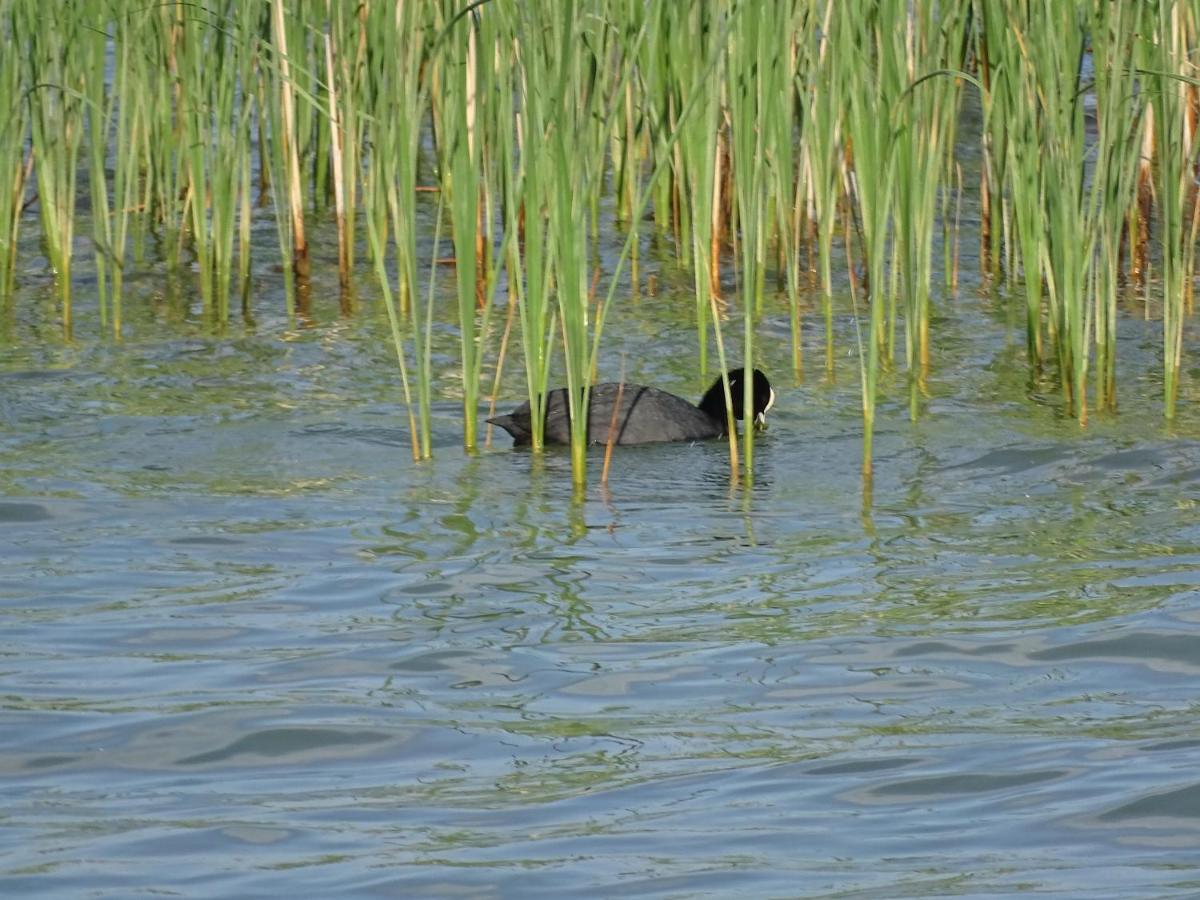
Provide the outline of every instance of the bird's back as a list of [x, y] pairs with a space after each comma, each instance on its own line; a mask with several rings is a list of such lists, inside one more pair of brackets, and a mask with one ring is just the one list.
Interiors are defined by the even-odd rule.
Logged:
[[[703, 440], [722, 436], [725, 425], [682, 398], [652, 387], [635, 384], [602, 383], [592, 386], [589, 402], [588, 443], [607, 444], [611, 430], [617, 444], [637, 444], [657, 442]], [[567, 391], [560, 388], [546, 394], [545, 438], [546, 444], [568, 444], [570, 440], [570, 420]], [[490, 422], [508, 431], [518, 445], [529, 444], [532, 434], [530, 405], [526, 402], [507, 415], [491, 418]], [[621, 405], [615, 419], [618, 397]]]
[[[611, 431], [617, 444], [635, 444], [656, 442], [702, 440], [720, 436], [723, 432], [722, 425], [685, 399], [652, 387], [634, 384], [603, 383], [592, 387], [589, 405], [589, 443], [607, 443]], [[620, 396], [620, 406], [614, 421], [614, 411]]]

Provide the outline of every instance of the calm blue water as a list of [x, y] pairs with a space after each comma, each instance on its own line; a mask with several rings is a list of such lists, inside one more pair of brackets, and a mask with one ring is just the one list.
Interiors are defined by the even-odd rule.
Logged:
[[[460, 452], [449, 330], [443, 335], [434, 463], [413, 465], [383, 318], [369, 297], [353, 316], [318, 298], [308, 321], [281, 320], [278, 297], [264, 301], [256, 323], [213, 332], [190, 302], [162, 297], [153, 279], [130, 291], [126, 340], [114, 344], [85, 309], [72, 344], [54, 334], [48, 288], [7, 308], [0, 367], [0, 895], [18, 897], [930, 897], [1197, 897], [1200, 893], [1200, 424], [1191, 372], [1176, 427], [1163, 427], [1155, 382], [1156, 322], [1125, 322], [1120, 416], [1095, 417], [1085, 432], [1060, 415], [1055, 392], [1028, 389], [1013, 312], [1001, 299], [966, 296], [945, 305], [925, 416], [909, 424], [898, 379], [881, 414], [873, 503], [863, 505], [855, 356], [839, 357], [836, 385], [820, 378], [818, 316], [810, 315], [808, 378], [795, 385], [787, 375], [787, 315], [773, 307], [759, 334], [780, 397], [750, 486], [731, 489], [721, 444], [619, 449], [610, 486], [572, 504], [567, 456], [509, 450], [507, 436], [473, 458]], [[670, 290], [626, 305], [610, 321], [604, 370], [698, 397], [688, 298]], [[519, 402], [523, 381], [514, 364], [505, 377], [502, 407]]]

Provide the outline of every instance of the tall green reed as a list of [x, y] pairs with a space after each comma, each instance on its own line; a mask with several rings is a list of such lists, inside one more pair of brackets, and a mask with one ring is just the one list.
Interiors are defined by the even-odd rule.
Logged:
[[851, 67], [847, 75], [847, 131], [852, 142], [854, 195], [861, 222], [866, 267], [869, 332], [865, 343], [859, 336], [860, 376], [864, 427], [862, 472], [868, 479], [873, 471], [873, 441], [881, 358], [887, 335], [887, 291], [885, 279], [888, 234], [894, 193], [896, 160], [890, 113], [899, 101], [904, 85], [902, 58], [888, 37], [898, 22], [903, 22], [906, 11], [905, 0], [873, 0], [867, 13], [853, 22], [835, 17], [833, 25], [836, 35], [834, 49], [844, 60], [867, 59], [871, 63]]
[[[447, 195], [454, 252], [458, 308], [463, 414], [463, 443], [466, 450], [474, 450], [477, 444], [479, 375], [483, 355], [482, 336], [487, 329], [483, 321], [477, 322], [476, 308], [481, 306], [479, 319], [489, 316], [491, 306], [481, 295], [477, 245], [481, 232], [480, 197], [483, 186], [482, 160], [483, 122], [480, 88], [481, 70], [493, 60], [481, 60], [478, 18], [473, 14], [458, 18], [454, 33], [441, 42], [437, 70], [440, 90], [433, 100], [439, 109], [438, 149], [442, 176], [442, 190]], [[448, 20], [454, 17], [458, 4], [448, 0], [442, 11]]]
[[[685, 19], [664, 22], [659, 30], [666, 32], [669, 46], [666, 52], [681, 85], [683, 102], [693, 104], [694, 112], [680, 126], [678, 178], [688, 211], [692, 268], [694, 276], [698, 358], [700, 375], [707, 373], [709, 315], [715, 327], [719, 328], [720, 314], [716, 304], [719, 297], [719, 216], [717, 165], [720, 147], [723, 71], [720, 67], [725, 59], [724, 47], [717, 42], [722, 30], [718, 27], [726, 12], [721, 4], [699, 4], [691, 6]], [[701, 77], [712, 69], [714, 77]]]
[[801, 154], [807, 175], [807, 188], [816, 234], [821, 302], [824, 320], [826, 378], [832, 380], [834, 375], [833, 275], [833, 241], [838, 219], [844, 172], [844, 109], [846, 70], [851, 64], [832, 49], [834, 0], [814, 0], [816, 4], [813, 10], [817, 32], [816, 47], [805, 59], [808, 64], [797, 71], [796, 77], [802, 100]]
[[812, 43], [804, 39], [814, 18], [813, 3], [799, 1], [776, 7], [775, 36], [778, 41], [775, 64], [771, 71], [771, 83], [766, 87], [778, 108], [767, 114], [764, 126], [768, 132], [766, 144], [771, 182], [769, 190], [770, 203], [774, 210], [779, 264], [783, 269], [781, 280], [786, 292], [790, 323], [792, 374], [798, 382], [803, 373], [802, 313], [800, 296], [802, 267], [801, 250], [804, 202], [807, 186], [796, 150], [796, 129], [799, 124], [800, 94], [797, 85], [796, 72], [811, 65]]
[[[594, 359], [591, 342], [599, 337], [600, 323], [592, 318], [589, 287], [589, 257], [590, 199], [602, 184], [603, 144], [602, 124], [606, 117], [607, 85], [601, 75], [617, 60], [609, 56], [609, 35], [601, 22], [586, 15], [587, 10], [565, 9], [552, 2], [543, 8], [543, 22], [549, 22], [540, 52], [546, 55], [550, 77], [549, 108], [553, 116], [547, 136], [548, 152], [544, 173], [548, 176], [547, 197], [559, 324], [561, 331], [571, 429], [572, 478], [578, 488], [585, 484], [590, 391]], [[529, 30], [523, 38], [537, 40]], [[576, 52], [556, 52], [568, 46]]]
[[[104, 254], [111, 262], [111, 331], [118, 339], [122, 333], [122, 301], [124, 273], [127, 262], [127, 247], [132, 226], [144, 234], [147, 213], [145, 209], [142, 182], [150, 180], [150, 159], [145, 142], [148, 130], [148, 93], [152, 82], [151, 59], [145, 48], [153, 46], [154, 16], [141, 16], [128, 9], [119, 11], [113, 22], [114, 65], [111, 101], [115, 107], [115, 119], [106, 135], [106, 145], [114, 140], [111, 217], [103, 222]], [[92, 171], [103, 164], [93, 147]]]
[[[793, 14], [791, 4], [750, 4], [738, 8], [728, 44], [729, 114], [733, 169], [733, 185], [740, 227], [741, 291], [743, 335], [743, 364], [748, 372], [754, 368], [754, 319], [761, 309], [768, 237], [771, 183], [768, 162], [773, 160], [777, 169], [773, 183], [788, 186], [783, 196], [790, 199], [792, 174], [790, 163], [791, 128], [781, 129], [772, 122], [791, 121], [790, 34]], [[752, 378], [745, 381], [751, 389], [744, 392], [742, 461], [747, 474], [753, 473], [754, 420]], [[788, 152], [782, 154], [780, 144], [788, 145]]]
[[[0, 54], [0, 99], [0, 139], [0, 297], [7, 298], [13, 291], [18, 248], [17, 243], [25, 192], [27, 161], [25, 150], [30, 109], [28, 100], [23, 94], [25, 86], [22, 76], [22, 59], [19, 53]], [[0, 34], [15, 47], [17, 25], [13, 21], [13, 2], [0, 3]]]
[[519, 104], [514, 133], [516, 165], [515, 176], [505, 181], [506, 230], [519, 232], [519, 246], [514, 244], [507, 261], [510, 290], [516, 292], [528, 399], [531, 407], [531, 445], [536, 453], [544, 448], [545, 403], [557, 320], [550, 297], [553, 284], [553, 261], [548, 217], [550, 168], [552, 164], [545, 137], [554, 117], [549, 90], [551, 76], [550, 59], [538, 42], [522, 40], [526, 34], [537, 34], [536, 18], [526, 6], [509, 8]]
[[[365, 81], [365, 144], [371, 151], [364, 192], [366, 228], [372, 261], [384, 301], [408, 416], [414, 461], [428, 458], [432, 455], [431, 411], [432, 401], [431, 340], [439, 238], [441, 230], [443, 203], [439, 194], [427, 303], [423, 307], [418, 298], [415, 200], [417, 185], [418, 153], [425, 98], [418, 76], [426, 53], [428, 26], [421, 4], [409, 2], [394, 7], [371, 6], [365, 28], [371, 40], [370, 54], [382, 60]], [[410, 383], [406, 335], [410, 335], [416, 386], [415, 395]], [[394, 251], [396, 288], [393, 292], [387, 262], [389, 244]]]
[[[286, 260], [290, 255], [290, 272], [301, 279], [306, 279], [308, 274], [308, 245], [305, 222], [305, 200], [302, 182], [300, 145], [302, 134], [297, 96], [303, 75], [302, 52], [306, 36], [302, 23], [294, 17], [285, 0], [270, 0], [270, 15], [272, 48], [270, 122], [272, 182], [274, 186], [272, 196], [277, 212], [282, 252]], [[289, 303], [293, 299], [294, 282], [285, 274]], [[288, 50], [295, 48], [295, 56]]]
[[1094, 306], [1095, 380], [1096, 407], [1111, 410], [1116, 408], [1117, 302], [1121, 286], [1121, 259], [1127, 212], [1133, 200], [1144, 124], [1145, 93], [1137, 90], [1135, 68], [1132, 62], [1137, 31], [1136, 12], [1128, 5], [1094, 0], [1089, 11], [1088, 31], [1092, 62], [1096, 136], [1085, 228], [1096, 244], [1096, 257], [1092, 262], [1090, 285]]
[[1011, 20], [1022, 36], [1021, 50], [1033, 79], [1030, 89], [1037, 101], [1039, 144], [1021, 148], [1022, 153], [1037, 155], [1045, 237], [1039, 269], [1030, 270], [1031, 259], [1024, 259], [1026, 277], [1045, 277], [1049, 335], [1056, 356], [1058, 373], [1067, 407], [1082, 425], [1087, 420], [1087, 388], [1093, 307], [1084, 295], [1093, 252], [1091, 236], [1084, 231], [1085, 183], [1085, 137], [1081, 77], [1085, 48], [1082, 11], [1074, 0], [1045, 0], [1032, 6], [1032, 14], [1026, 21]]
[[1172, 0], [1145, 10], [1143, 19], [1144, 39], [1152, 40], [1152, 45], [1144, 50], [1148, 66], [1142, 74], [1150, 94], [1157, 164], [1156, 190], [1159, 224], [1163, 304], [1163, 379], [1164, 413], [1168, 420], [1175, 419], [1181, 373], [1183, 325], [1186, 295], [1186, 279], [1192, 267], [1195, 248], [1188, 241], [1189, 230], [1185, 218], [1186, 202], [1194, 197], [1194, 169], [1198, 144], [1188, 109], [1187, 87], [1189, 80], [1195, 85], [1196, 66], [1189, 58], [1188, 29], [1196, 26], [1196, 11], [1180, 0]]
[[896, 130], [896, 166], [899, 173], [895, 188], [895, 239], [898, 246], [898, 260], [903, 273], [905, 321], [905, 356], [909, 379], [909, 417], [916, 418], [930, 359], [929, 343], [933, 244], [938, 196], [958, 107], [959, 80], [966, 46], [969, 2], [935, 4], [927, 1], [910, 4], [903, 29], [892, 30], [893, 52], [902, 58], [907, 87], [893, 114]]
[[511, 123], [513, 86], [509, 56], [496, 50], [512, 40], [511, 20], [491, 7], [465, 15], [454, 15], [455, 4], [447, 4], [437, 54], [440, 91], [435, 101], [435, 114], [441, 126], [438, 144], [443, 190], [448, 194], [454, 247], [460, 342], [460, 362], [464, 415], [464, 446], [468, 451], [476, 449], [480, 383], [500, 269], [507, 255], [505, 243], [515, 238], [510, 231], [498, 238], [493, 154], [500, 149], [502, 165], [512, 165], [511, 146], [498, 138]]
[[[250, 124], [253, 118], [254, 95], [245, 89], [254, 79], [256, 38], [265, 9], [257, 2], [229, 3], [204, 17], [196, 14], [185, 17], [178, 49], [181, 88], [180, 131], [188, 179], [192, 246], [196, 255], [202, 297], [219, 322], [229, 318], [235, 239], [238, 235], [246, 189], [244, 173], [250, 153]], [[209, 75], [207, 69], [215, 66], [218, 75]], [[241, 253], [249, 252], [243, 240]]]
[[[982, 9], [988, 58], [992, 67], [987, 82], [992, 143], [1002, 160], [1010, 194], [1002, 202], [1011, 205], [1012, 222], [1016, 230], [1025, 292], [1027, 351], [1035, 376], [1051, 350], [1067, 405], [1081, 422], [1086, 420], [1086, 392], [1092, 307], [1083, 296], [1093, 249], [1084, 232], [1085, 193], [1085, 159], [1083, 101], [1080, 79], [1084, 48], [1083, 18], [1075, 0], [1008, 0]], [[1001, 224], [1008, 229], [1007, 206]]]
[[87, 57], [72, 50], [87, 40], [87, 2], [80, 0], [64, 4], [61, 23], [53, 28], [45, 28], [44, 11], [33, 2], [16, 3], [12, 19], [14, 44], [24, 48], [25, 96], [30, 108], [31, 147], [38, 192], [38, 205], [47, 255], [58, 282], [63, 332], [69, 338], [72, 332], [71, 274], [76, 213], [78, 161], [84, 130], [84, 113], [87, 99], [83, 91], [88, 74]]
[[338, 239], [338, 262], [339, 280], [344, 290], [350, 287], [354, 267], [356, 227], [365, 123], [363, 105], [367, 98], [366, 72], [368, 41], [367, 21], [370, 13], [367, 5], [341, 4], [326, 0], [324, 44], [325, 56], [325, 88], [330, 136], [330, 161]]
[[188, 211], [183, 199], [188, 195], [188, 181], [185, 162], [180, 151], [180, 128], [176, 120], [182, 97], [179, 53], [177, 49], [181, 39], [185, 9], [183, 4], [164, 4], [151, 11], [145, 30], [138, 36], [145, 39], [144, 52], [151, 58], [144, 83], [145, 104], [136, 109], [145, 117], [142, 151], [147, 161], [141, 203], [142, 215], [135, 220], [134, 257], [141, 258], [147, 233], [156, 233], [161, 254], [167, 265], [173, 271], [180, 267]]
[[1012, 258], [1019, 258], [1025, 270], [1024, 280], [1027, 354], [1035, 370], [1040, 367], [1044, 353], [1044, 336], [1042, 322], [1043, 284], [1040, 267], [1047, 252], [1045, 242], [1045, 216], [1041, 192], [1040, 134], [1037, 114], [1039, 105], [1033, 61], [1023, 49], [1024, 32], [1019, 21], [1012, 19], [1020, 4], [1015, 0], [994, 4], [978, 1], [975, 11], [981, 20], [979, 55], [985, 66], [983, 74], [986, 133], [985, 148], [988, 182], [984, 195], [988, 200], [988, 264], [994, 272], [1000, 264], [1002, 235], [1010, 235], [1015, 227], [1015, 238], [1004, 242], [1007, 254], [1003, 270], [1008, 277], [1014, 277]]
[[[91, 204], [92, 239], [95, 250], [98, 302], [102, 325], [107, 325], [110, 317], [108, 269], [111, 261], [113, 277], [117, 278], [123, 259], [114, 245], [106, 163], [114, 112], [115, 93], [108, 89], [106, 74], [109, 23], [102, 7], [96, 5], [85, 12], [84, 29], [77, 49], [87, 74], [82, 86], [87, 102], [86, 108], [88, 163], [88, 193]], [[110, 314], [115, 318], [115, 308]]]

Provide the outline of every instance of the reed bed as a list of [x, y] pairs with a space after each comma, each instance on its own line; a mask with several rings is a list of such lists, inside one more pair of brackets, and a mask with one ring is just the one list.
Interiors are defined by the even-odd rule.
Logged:
[[[822, 333], [822, 378], [833, 380], [841, 321], [856, 334], [864, 425], [863, 470], [868, 476], [885, 372], [904, 366], [909, 416], [919, 417], [933, 352], [934, 253], [956, 261], [963, 155], [978, 156], [981, 264], [985, 278], [1021, 291], [1030, 379], [1057, 383], [1065, 408], [1084, 426], [1091, 409], [1116, 409], [1118, 298], [1141, 295], [1161, 323], [1164, 415], [1177, 411], [1200, 221], [1196, 187], [1200, 16], [1195, 3], [1122, 4], [1101, 0], [784, 0], [768, 4], [730, 0], [685, 4], [631, 0], [396, 0], [350, 4], [293, 0], [207, 0], [159, 3], [0, 0], [0, 36], [23, 51], [0, 56], [0, 295], [12, 296], [20, 230], [36, 228], [57, 281], [63, 334], [72, 332], [72, 262], [81, 210], [90, 225], [102, 321], [120, 338], [123, 273], [142, 261], [151, 235], [168, 265], [191, 275], [214, 322], [230, 319], [234, 292], [250, 304], [250, 226], [263, 202], [272, 207], [289, 313], [307, 301], [313, 222], [336, 223], [338, 279], [348, 297], [362, 276], [377, 280], [390, 325], [416, 460], [431, 456], [432, 328], [445, 320], [458, 330], [463, 447], [475, 451], [486, 383], [499, 384], [511, 329], [534, 413], [534, 450], [542, 449], [540, 404], [557, 371], [569, 389], [574, 481], [587, 480], [585, 409], [599, 371], [604, 322], [639, 285], [639, 246], [652, 228], [694, 281], [697, 386], [711, 366], [755, 365], [760, 318], [782, 311], [789, 318], [791, 375], [805, 377], [805, 314]], [[603, 205], [627, 236], [619, 262], [601, 265], [598, 248]], [[418, 240], [417, 199], [422, 188], [436, 195], [436, 236]], [[731, 472], [753, 471], [753, 428], [744, 428], [742, 444], [730, 439]], [[968, 102], [981, 111], [978, 133], [964, 133], [959, 116]], [[453, 306], [439, 301], [438, 278], [453, 279]], [[438, 276], [439, 256], [453, 253], [453, 275]], [[740, 347], [727, 339], [740, 317]]]

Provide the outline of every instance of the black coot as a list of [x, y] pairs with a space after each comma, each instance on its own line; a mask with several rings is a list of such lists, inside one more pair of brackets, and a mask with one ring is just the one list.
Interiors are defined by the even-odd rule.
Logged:
[[[665, 391], [638, 384], [601, 383], [593, 386], [590, 393], [588, 433], [589, 443], [607, 443], [614, 409], [620, 393], [620, 406], [615, 425], [615, 443], [624, 444], [711, 439], [726, 434], [726, 406], [722, 382], [719, 377], [697, 405]], [[570, 440], [570, 417], [566, 390], [559, 388], [548, 393], [545, 417], [545, 440], [547, 444], [568, 444]], [[507, 415], [496, 416], [486, 421], [509, 431], [516, 445], [529, 445], [532, 432], [530, 404], [526, 402]], [[765, 414], [773, 405], [775, 396], [767, 378], [760, 370], [754, 369], [753, 399], [756, 424], [765, 425]], [[741, 420], [744, 406], [744, 369], [739, 368], [728, 372], [734, 417]]]

